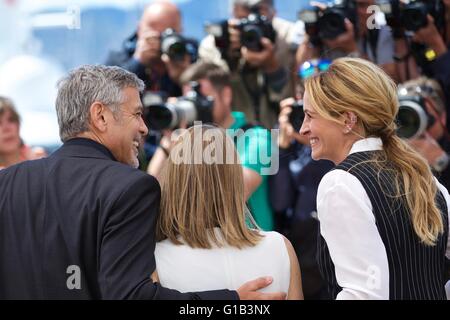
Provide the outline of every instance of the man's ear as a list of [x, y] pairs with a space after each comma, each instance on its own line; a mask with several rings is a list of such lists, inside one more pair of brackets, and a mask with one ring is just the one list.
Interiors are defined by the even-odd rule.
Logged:
[[99, 102], [94, 102], [90, 107], [90, 123], [92, 127], [93, 130], [97, 131], [102, 132], [106, 131], [108, 120], [108, 118], [106, 114], [108, 108], [101, 103]]

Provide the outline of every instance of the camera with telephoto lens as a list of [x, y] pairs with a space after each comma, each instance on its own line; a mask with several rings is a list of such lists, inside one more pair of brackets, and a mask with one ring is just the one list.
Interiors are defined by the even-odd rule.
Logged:
[[276, 37], [276, 33], [273, 27], [271, 22], [264, 16], [257, 13], [251, 13], [247, 18], [241, 19], [237, 27], [240, 31], [240, 39], [242, 46], [246, 47], [251, 51], [261, 51], [263, 48], [261, 41], [263, 37], [268, 38], [274, 44]]
[[214, 104], [214, 100], [210, 97], [203, 96], [200, 92], [200, 85], [196, 82], [190, 82], [191, 90], [185, 96], [179, 97], [173, 102], [169, 102], [162, 96], [151, 92], [144, 94], [142, 100], [144, 107], [144, 118], [147, 125], [152, 129], [158, 131], [169, 129], [171, 130], [179, 128], [182, 123], [185, 123], [188, 127], [193, 125], [195, 121], [200, 121], [204, 123], [213, 123], [212, 113]]
[[334, 39], [346, 32], [345, 18], [348, 18], [356, 27], [357, 15], [355, 2], [351, 0], [336, 0], [328, 5], [326, 9], [322, 10], [316, 7], [309, 6], [299, 12], [298, 15], [299, 19], [305, 23], [305, 30], [314, 45], [320, 44], [320, 39]]
[[303, 100], [298, 100], [292, 104], [291, 107], [292, 111], [289, 115], [289, 121], [292, 126], [296, 132], [299, 132], [303, 122], [305, 116], [303, 106]]
[[[242, 46], [247, 48], [251, 51], [260, 52], [263, 48], [261, 41], [262, 37], [267, 38], [274, 44], [276, 40], [276, 32], [270, 20], [265, 16], [260, 14], [258, 7], [250, 9], [251, 13], [245, 18], [239, 20], [235, 26], [240, 32], [240, 41]], [[221, 52], [223, 56], [228, 51], [230, 44], [229, 25], [227, 20], [216, 23], [207, 23], [205, 26], [205, 31], [209, 34], [214, 36], [216, 46]]]
[[193, 41], [184, 37], [176, 32], [172, 29], [166, 29], [161, 35], [161, 51], [163, 54], [167, 54], [172, 61], [178, 61], [176, 62], [184, 61], [186, 55], [189, 55], [191, 62], [195, 62], [197, 59], [198, 52], [197, 44]]
[[438, 29], [442, 28], [445, 23], [445, 7], [442, 0], [412, 0], [407, 3], [402, 3], [398, 0], [377, 0], [376, 3], [385, 15], [387, 23], [394, 30], [402, 27], [407, 30], [415, 32], [420, 29], [427, 26], [428, 22], [427, 14], [430, 14], [433, 18]]
[[399, 109], [396, 120], [398, 128], [397, 131], [398, 136], [405, 139], [413, 139], [419, 137], [436, 122], [435, 118], [426, 109], [425, 100], [421, 95], [399, 96]]

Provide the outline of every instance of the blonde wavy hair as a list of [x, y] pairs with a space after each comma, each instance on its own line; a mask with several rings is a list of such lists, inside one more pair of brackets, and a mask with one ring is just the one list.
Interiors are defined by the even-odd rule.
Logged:
[[[190, 127], [178, 140], [163, 170], [161, 180], [161, 208], [157, 223], [156, 237], [158, 241], [169, 239], [176, 244], [183, 244], [180, 238], [191, 247], [209, 249], [214, 245], [220, 247], [226, 244], [239, 248], [256, 245], [262, 237], [256, 229], [247, 228], [246, 222], [254, 223], [245, 204], [244, 191], [243, 170], [233, 142], [227, 135], [225, 130], [208, 125]], [[203, 155], [213, 149], [216, 156], [221, 155], [233, 161], [215, 161], [211, 163], [204, 161], [195, 161], [196, 157]], [[176, 149], [183, 150], [183, 161], [174, 161], [173, 153]], [[196, 133], [200, 131], [203, 136], [211, 137], [199, 143]], [[221, 229], [222, 237], [218, 236], [213, 229], [217, 227]]]
[[362, 137], [378, 137], [382, 139], [384, 153], [370, 161], [380, 168], [389, 168], [388, 164], [395, 169], [391, 171], [396, 181], [395, 189], [397, 193], [393, 196], [406, 199], [406, 203], [409, 208], [411, 221], [415, 232], [424, 244], [433, 246], [444, 229], [442, 215], [435, 202], [437, 187], [428, 163], [406, 143], [396, 135], [396, 125], [395, 121], [398, 110], [397, 88], [394, 82], [381, 68], [366, 60], [354, 58], [341, 58], [334, 61], [328, 70], [318, 74], [306, 80], [305, 88], [309, 93], [311, 104], [320, 115], [342, 125], [344, 120], [340, 116], [347, 112], [353, 112], [357, 117], [357, 126]]

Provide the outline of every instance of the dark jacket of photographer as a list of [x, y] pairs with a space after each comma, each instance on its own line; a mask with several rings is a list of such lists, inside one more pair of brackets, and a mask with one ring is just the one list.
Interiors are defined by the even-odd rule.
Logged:
[[450, 49], [448, 49], [446, 53], [440, 56], [430, 63], [430, 68], [433, 74], [433, 78], [435, 78], [440, 83], [446, 98], [447, 119], [447, 123], [449, 123], [450, 117], [450, 58]]
[[332, 163], [324, 160], [314, 162], [311, 157], [311, 149], [296, 142], [287, 149], [280, 149], [280, 155], [279, 170], [277, 174], [269, 178], [270, 196], [271, 205], [277, 213], [285, 215], [285, 222], [286, 228], [283, 232], [291, 242], [298, 256], [302, 272], [302, 282], [305, 299], [329, 299], [325, 289], [325, 283], [319, 271], [316, 258], [319, 230], [319, 222], [317, 218], [317, 212], [316, 199], [318, 186], [322, 177], [335, 166]]
[[145, 83], [147, 91], [158, 92], [163, 92], [169, 96], [177, 97], [182, 95], [180, 86], [171, 79], [166, 71], [161, 74], [153, 70], [151, 66], [146, 66], [133, 57], [136, 48], [137, 40], [137, 33], [134, 34], [125, 40], [120, 51], [114, 51], [110, 52], [105, 64], [108, 65], [121, 67], [137, 75]]

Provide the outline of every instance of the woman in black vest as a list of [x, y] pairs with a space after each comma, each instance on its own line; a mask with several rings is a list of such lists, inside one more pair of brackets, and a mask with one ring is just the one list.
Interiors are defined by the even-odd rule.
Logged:
[[445, 259], [450, 256], [448, 209], [450, 205], [450, 194], [433, 176], [425, 160], [396, 135], [395, 119], [398, 109], [398, 101], [395, 83], [376, 65], [362, 59], [342, 58], [334, 61], [328, 70], [306, 80], [304, 100], [305, 118], [300, 133], [308, 137], [312, 148], [312, 159], [328, 159], [336, 164], [336, 168], [324, 176], [318, 190], [317, 202], [321, 233], [321, 239], [318, 257], [321, 271], [328, 283], [330, 294], [337, 299], [445, 299]]

